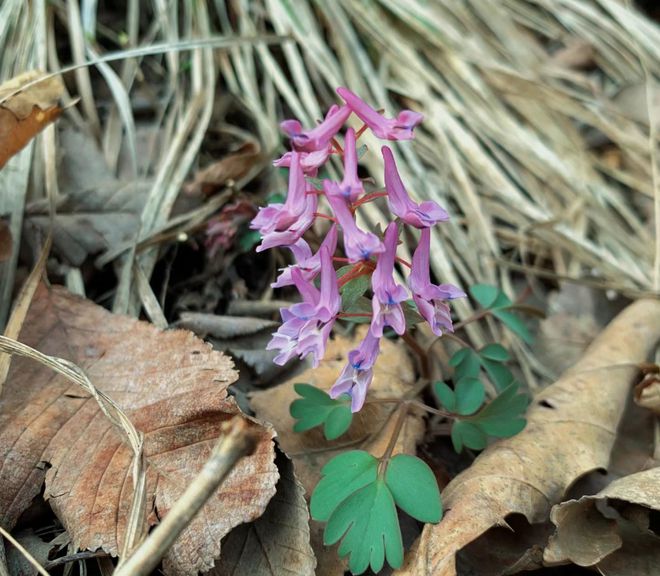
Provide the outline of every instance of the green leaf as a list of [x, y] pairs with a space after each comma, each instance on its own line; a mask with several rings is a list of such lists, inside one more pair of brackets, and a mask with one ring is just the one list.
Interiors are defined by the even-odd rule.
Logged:
[[366, 144], [363, 144], [358, 148], [356, 152], [357, 154], [358, 160], [362, 158], [365, 153], [367, 152], [368, 148]]
[[416, 324], [420, 323], [424, 321], [423, 317], [419, 313], [417, 307], [413, 300], [407, 300], [402, 303], [402, 308], [407, 326], [412, 326]]
[[438, 381], [433, 384], [433, 390], [438, 399], [440, 403], [447, 411], [451, 412], [455, 412], [456, 402], [456, 398], [453, 390], [445, 383], [441, 381]]
[[484, 449], [487, 444], [487, 438], [485, 433], [473, 423], [461, 420], [456, 420], [453, 425], [451, 432], [451, 437], [454, 448], [459, 454], [464, 446], [471, 449], [480, 450]]
[[384, 567], [385, 558], [391, 567], [398, 568], [403, 562], [403, 547], [396, 509], [392, 494], [383, 480], [379, 479], [354, 493], [338, 506], [329, 519], [324, 534], [324, 544], [331, 545], [343, 537], [339, 550], [339, 556], [350, 555], [349, 568], [353, 574], [362, 574], [370, 565], [373, 572], [378, 572]]
[[[456, 382], [464, 378], [478, 378], [480, 371], [480, 359], [478, 354], [473, 349], [465, 348], [455, 354], [449, 362], [455, 366], [454, 376], [453, 377]], [[460, 361], [457, 363], [453, 363], [455, 356], [460, 353]]]
[[[286, 194], [280, 192], [276, 192], [268, 197], [268, 202], [269, 204], [280, 203], [284, 203], [286, 200]], [[288, 170], [285, 170], [284, 173], [286, 178], [288, 178]]]
[[500, 438], [512, 437], [522, 431], [526, 425], [526, 419], [522, 418], [514, 418], [516, 419], [504, 420], [492, 420], [481, 422], [480, 420], [476, 425], [487, 434], [493, 436]]
[[353, 307], [357, 303], [358, 299], [364, 295], [367, 290], [371, 287], [371, 279], [370, 275], [361, 275], [347, 282], [341, 289], [342, 305], [342, 309], [347, 310]]
[[511, 371], [504, 365], [498, 362], [482, 358], [481, 363], [498, 390], [502, 390], [508, 386], [514, 381], [514, 377]]
[[474, 299], [480, 304], [482, 308], [487, 309], [491, 308], [500, 294], [500, 290], [495, 286], [484, 284], [477, 284], [470, 287], [469, 290]]
[[440, 494], [435, 476], [429, 466], [422, 460], [416, 457], [404, 454], [399, 454], [390, 460], [387, 466], [385, 481], [391, 492], [397, 506], [414, 518], [422, 522], [439, 522], [442, 517], [442, 508]]
[[261, 239], [261, 235], [259, 231], [255, 230], [246, 230], [239, 238], [238, 242], [240, 250], [243, 252], [247, 252], [251, 251], [254, 247]]
[[449, 366], [455, 367], [462, 363], [471, 352], [470, 348], [462, 348], [455, 352], [452, 356], [449, 361]]
[[310, 504], [310, 513], [315, 520], [327, 521], [334, 509], [353, 493], [376, 480], [379, 460], [367, 452], [359, 450], [355, 450], [342, 453], [330, 460], [321, 470], [322, 478], [317, 485], [312, 494]]
[[[352, 314], [367, 314], [371, 315], [373, 311], [371, 300], [361, 295], [351, 307], [344, 310], [344, 312]], [[371, 316], [359, 316], [357, 317], [345, 317], [341, 319], [347, 322], [358, 323], [371, 323]]]
[[499, 319], [506, 327], [517, 335], [525, 342], [529, 344], [533, 343], [533, 338], [526, 325], [523, 320], [511, 311], [504, 309], [493, 310], [493, 315]]
[[345, 405], [334, 407], [329, 413], [325, 419], [324, 433], [326, 440], [333, 440], [339, 437], [348, 430], [352, 422], [353, 415], [349, 406]]
[[335, 439], [345, 432], [350, 426], [352, 419], [352, 413], [349, 407], [350, 399], [349, 395], [343, 395], [336, 399], [332, 399], [326, 392], [308, 384], [298, 383], [294, 385], [295, 391], [302, 397], [292, 402], [289, 408], [291, 416], [298, 421], [293, 426], [294, 432], [304, 432], [325, 423], [324, 432], [326, 439], [331, 440]]
[[526, 395], [518, 393], [518, 385], [513, 383], [506, 388], [477, 414], [472, 418], [472, 422], [484, 432], [497, 437], [508, 437], [516, 434], [524, 428], [526, 422], [522, 416], [528, 406], [528, 399]]
[[483, 358], [485, 358], [499, 362], [506, 362], [511, 358], [509, 353], [504, 347], [499, 344], [490, 344], [479, 350], [479, 355]]
[[478, 410], [484, 402], [485, 396], [485, 391], [483, 385], [478, 379], [467, 377], [457, 381], [455, 392], [456, 402], [455, 412], [461, 415], [467, 415], [472, 414]]

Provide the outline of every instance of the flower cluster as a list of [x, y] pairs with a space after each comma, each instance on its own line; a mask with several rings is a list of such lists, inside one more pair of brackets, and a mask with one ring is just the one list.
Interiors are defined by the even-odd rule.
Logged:
[[[275, 162], [276, 166], [289, 168], [288, 194], [284, 203], [272, 204], [261, 209], [250, 225], [263, 235], [257, 251], [275, 247], [287, 247], [292, 253], [296, 263], [283, 269], [273, 287], [295, 285], [303, 301], [281, 311], [283, 323], [274, 335], [267, 349], [280, 351], [274, 361], [282, 365], [293, 357], [310, 355], [315, 368], [324, 356], [326, 344], [335, 321], [341, 317], [341, 297], [333, 259], [348, 261], [354, 268], [340, 280], [371, 273], [373, 311], [369, 331], [360, 345], [348, 354], [348, 362], [330, 392], [333, 398], [347, 392], [351, 397], [351, 407], [354, 413], [362, 408], [373, 374], [373, 368], [380, 351], [380, 341], [387, 326], [401, 336], [407, 330], [403, 306], [411, 295], [419, 313], [428, 323], [436, 335], [453, 330], [448, 300], [465, 296], [461, 290], [449, 284], [436, 285], [431, 282], [429, 266], [430, 227], [449, 218], [447, 212], [433, 201], [415, 202], [409, 195], [399, 174], [391, 148], [383, 146], [385, 192], [366, 194], [358, 172], [357, 139], [366, 128], [380, 139], [393, 141], [413, 139], [413, 129], [422, 121], [422, 114], [404, 109], [396, 118], [387, 118], [346, 88], [336, 90], [345, 104], [332, 106], [323, 121], [313, 128], [305, 130], [297, 120], [282, 121], [281, 127], [290, 138], [292, 149]], [[383, 238], [358, 226], [355, 213], [359, 206], [380, 196], [386, 196], [390, 210], [397, 217], [387, 226]], [[396, 282], [394, 275], [398, 239], [401, 225], [408, 225], [421, 230], [419, 243], [414, 254], [406, 287]], [[303, 236], [318, 216], [319, 200], [324, 195], [333, 214], [327, 217], [334, 222], [317, 252], [313, 253]], [[342, 156], [344, 173], [341, 181], [323, 180], [321, 191], [307, 177], [313, 178], [333, 153]], [[336, 138], [351, 114], [355, 114], [363, 123], [361, 130], [346, 129], [342, 148]], [[345, 258], [335, 258], [340, 230]]]

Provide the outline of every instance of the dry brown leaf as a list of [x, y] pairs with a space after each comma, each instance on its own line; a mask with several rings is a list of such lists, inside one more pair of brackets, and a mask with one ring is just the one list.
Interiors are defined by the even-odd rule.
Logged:
[[[394, 419], [385, 421], [393, 407], [380, 404], [368, 404], [356, 415], [348, 432], [336, 441], [327, 442], [320, 427], [304, 433], [293, 433], [293, 426], [295, 422], [289, 413], [289, 405], [298, 397], [293, 387], [294, 383], [305, 382], [327, 391], [336, 380], [345, 363], [347, 353], [355, 347], [364, 334], [362, 327], [352, 340], [339, 336], [329, 343], [325, 357], [317, 369], [309, 369], [285, 383], [270, 389], [253, 393], [250, 402], [258, 417], [273, 424], [277, 431], [279, 445], [294, 462], [295, 471], [307, 494], [311, 494], [320, 477], [320, 470], [326, 462], [343, 450], [361, 448], [379, 456], [383, 453], [390, 437]], [[384, 339], [382, 343], [382, 352], [374, 369], [374, 376], [368, 398], [401, 397], [414, 384], [414, 370], [410, 359], [403, 346]], [[322, 541], [323, 524], [311, 522], [312, 544], [318, 560], [317, 576], [334, 576], [343, 573], [345, 563], [339, 559], [335, 549], [323, 546]], [[424, 427], [421, 417], [415, 413], [409, 413], [394, 451], [415, 454], [415, 448], [424, 433]]]
[[551, 519], [557, 528], [555, 535], [551, 537], [544, 553], [544, 561], [549, 564], [560, 564], [570, 562], [583, 566], [593, 567], [601, 573], [610, 576], [655, 576], [660, 565], [660, 537], [650, 529], [650, 511], [660, 512], [660, 468], [657, 467], [619, 479], [597, 494], [562, 503], [554, 507], [551, 513]]
[[5, 216], [0, 216], [0, 262], [5, 262], [10, 258], [13, 246], [13, 240], [8, 220]]
[[[96, 387], [114, 399], [144, 435], [144, 452], [147, 463], [147, 484], [148, 519], [151, 526], [164, 516], [209, 456], [221, 424], [239, 411], [225, 389], [237, 377], [230, 360], [185, 330], [160, 331], [149, 324], [111, 313], [60, 288], [40, 288], [34, 299], [19, 340], [47, 354], [69, 359], [82, 368]], [[0, 402], [0, 505], [2, 525], [11, 527], [45, 482], [45, 495], [78, 548], [103, 549], [115, 555], [122, 549], [133, 489], [131, 470], [132, 452], [98, 408], [97, 402], [48, 369], [21, 358], [14, 359]], [[165, 557], [164, 570], [171, 574], [191, 574], [210, 569], [220, 553], [220, 540], [235, 526], [259, 517], [274, 493], [277, 477], [270, 430], [252, 422], [262, 438], [254, 455], [243, 459]]]
[[236, 152], [229, 154], [220, 160], [199, 171], [195, 174], [193, 182], [186, 184], [184, 190], [188, 194], [193, 195], [197, 194], [210, 195], [231, 181], [239, 180], [248, 173], [250, 169], [260, 162], [262, 158], [261, 148], [257, 141], [247, 141]]
[[495, 443], [482, 453], [470, 468], [455, 478], [443, 492], [443, 501], [448, 511], [440, 524], [426, 526], [417, 545], [398, 574], [405, 575], [456, 575], [456, 553], [494, 526], [505, 526], [507, 515], [522, 514], [530, 524], [541, 523], [547, 519], [551, 506], [561, 501], [568, 488], [578, 479], [592, 470], [608, 468], [611, 452], [617, 436], [617, 429], [639, 363], [644, 361], [660, 336], [660, 300], [640, 300], [627, 308], [602, 332], [575, 366], [535, 398], [528, 414], [528, 424], [525, 430], [515, 437]]
[[43, 75], [37, 71], [30, 71], [14, 78], [0, 86], [0, 100], [9, 97], [0, 106], [0, 170], [9, 159], [20, 150], [45, 127], [60, 116], [63, 110], [57, 103], [64, 91], [61, 79], [57, 76], [46, 79], [15, 94], [16, 90]]
[[280, 476], [277, 487], [277, 492], [270, 502], [264, 514], [253, 523], [240, 526], [233, 530], [222, 543], [223, 553], [217, 566], [206, 576], [232, 576], [236, 575], [263, 576], [276, 576], [280, 574], [295, 576], [315, 576], [316, 560], [310, 545], [309, 514], [305, 500], [304, 490], [295, 477], [292, 462], [284, 456], [277, 460]]
[[658, 378], [658, 374], [649, 374], [635, 387], [634, 396], [635, 402], [640, 406], [660, 415], [660, 379]]

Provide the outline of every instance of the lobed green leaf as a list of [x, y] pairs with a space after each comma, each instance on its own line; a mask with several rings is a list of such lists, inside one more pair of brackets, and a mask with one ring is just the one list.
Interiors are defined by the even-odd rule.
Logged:
[[398, 454], [389, 461], [385, 476], [385, 481], [391, 492], [397, 506], [414, 518], [422, 522], [439, 522], [442, 517], [442, 508], [440, 494], [435, 476], [429, 466], [423, 460], [410, 455]]

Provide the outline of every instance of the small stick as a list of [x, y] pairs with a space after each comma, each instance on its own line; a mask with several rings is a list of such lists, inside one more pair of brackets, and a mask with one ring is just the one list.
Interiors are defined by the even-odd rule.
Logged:
[[137, 548], [130, 557], [120, 563], [113, 576], [146, 576], [152, 573], [162, 558], [182, 532], [189, 524], [236, 464], [239, 459], [252, 453], [256, 447], [257, 441], [256, 434], [247, 428], [249, 424], [241, 417], [236, 417], [223, 425], [221, 438], [216, 445], [210, 458], [196, 477], [162, 521]]
[[10, 542], [42, 576], [50, 576], [49, 574], [40, 564], [18, 541], [12, 537], [10, 533], [5, 530], [1, 525], [0, 527], [0, 534]]

